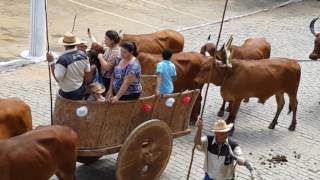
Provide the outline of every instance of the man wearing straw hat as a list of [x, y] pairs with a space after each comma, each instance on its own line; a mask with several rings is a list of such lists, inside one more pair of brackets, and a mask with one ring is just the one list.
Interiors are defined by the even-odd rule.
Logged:
[[244, 165], [248, 166], [249, 162], [244, 160], [241, 156], [242, 154], [240, 147], [238, 143], [228, 138], [228, 132], [232, 129], [233, 125], [232, 123], [228, 124], [223, 120], [218, 120], [215, 122], [211, 131], [215, 134], [214, 136], [208, 135], [210, 136], [201, 136], [203, 126], [202, 122], [203, 121], [199, 119], [196, 123], [197, 129], [195, 139], [195, 144], [197, 149], [205, 153], [205, 158], [204, 167], [205, 175], [204, 180], [231, 180], [235, 179], [235, 168], [237, 164]]
[[51, 52], [47, 53], [47, 59], [51, 68], [52, 73], [60, 88], [59, 93], [62, 97], [73, 100], [80, 100], [84, 98], [85, 92], [85, 85], [89, 79], [90, 65], [86, 53], [78, 49], [76, 49], [76, 45], [79, 45], [82, 41], [73, 34], [68, 31], [63, 37], [59, 39], [59, 43], [65, 47], [65, 51], [59, 57], [56, 63], [54, 62], [54, 58]]

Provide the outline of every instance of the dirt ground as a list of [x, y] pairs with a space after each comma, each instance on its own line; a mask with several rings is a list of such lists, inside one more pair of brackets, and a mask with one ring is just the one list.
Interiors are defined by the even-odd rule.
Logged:
[[[67, 31], [71, 31], [74, 15], [77, 14], [75, 33], [82, 38], [86, 40], [86, 28], [91, 27], [98, 40], [102, 40], [105, 30], [110, 29], [123, 30], [128, 33], [144, 33], [166, 28], [176, 29], [180, 29], [184, 27], [192, 26], [219, 20], [221, 17], [224, 0], [149, 0], [54, 0], [48, 1], [48, 10], [49, 40], [51, 49], [55, 51], [61, 51], [62, 49], [57, 43], [57, 39]], [[29, 23], [30, 0], [0, 0], [0, 43], [2, 47], [0, 50], [0, 61], [8, 61], [19, 57], [22, 51], [28, 49]], [[229, 0], [227, 16], [235, 16], [255, 11], [260, 9], [269, 8], [286, 0]]]

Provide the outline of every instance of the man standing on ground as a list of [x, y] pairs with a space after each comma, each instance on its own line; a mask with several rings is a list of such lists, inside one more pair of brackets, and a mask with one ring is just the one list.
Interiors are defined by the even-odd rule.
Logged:
[[[242, 152], [238, 143], [228, 138], [228, 132], [232, 129], [233, 125], [231, 122], [228, 126], [224, 120], [219, 120], [214, 123], [212, 131], [216, 136], [208, 135], [210, 136], [202, 136], [202, 129], [203, 125], [202, 120], [199, 119], [196, 123], [197, 128], [195, 138], [195, 144], [197, 149], [205, 153], [205, 158], [204, 167], [205, 175], [204, 180], [235, 180], [235, 171], [236, 165], [244, 165], [252, 171], [251, 165], [241, 157]], [[254, 176], [251, 177], [254, 178]]]
[[60, 88], [59, 93], [62, 97], [73, 100], [79, 100], [83, 99], [86, 91], [85, 85], [88, 83], [89, 79], [90, 65], [86, 53], [80, 50], [76, 49], [76, 45], [80, 44], [81, 40], [71, 33], [66, 33], [63, 37], [59, 39], [59, 44], [64, 45], [65, 49], [64, 53], [60, 55], [56, 63], [54, 62], [54, 58], [51, 52], [47, 53], [47, 58], [48, 62], [51, 67], [51, 71]]

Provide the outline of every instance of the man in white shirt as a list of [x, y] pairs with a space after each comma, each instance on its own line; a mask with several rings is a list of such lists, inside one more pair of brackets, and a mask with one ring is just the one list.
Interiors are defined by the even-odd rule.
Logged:
[[201, 136], [203, 124], [202, 125], [202, 120], [199, 119], [196, 124], [197, 128], [195, 139], [195, 142], [197, 149], [205, 153], [205, 158], [204, 167], [205, 175], [204, 180], [235, 180], [235, 168], [237, 164], [246, 166], [252, 169], [248, 161], [245, 161], [242, 156], [242, 152], [240, 147], [238, 143], [228, 138], [228, 132], [232, 129], [233, 125], [232, 123], [227, 125], [224, 120], [219, 120], [215, 122], [212, 130], [215, 134], [215, 136]]
[[80, 50], [76, 49], [76, 45], [80, 44], [81, 40], [71, 33], [66, 33], [63, 37], [59, 39], [59, 44], [64, 45], [65, 49], [64, 53], [60, 55], [56, 63], [54, 62], [54, 58], [51, 52], [47, 53], [47, 59], [49, 64], [51, 68], [52, 73], [60, 88], [59, 93], [62, 97], [73, 100], [79, 100], [83, 99], [86, 91], [84, 86], [88, 83], [89, 79], [90, 65], [86, 53]]

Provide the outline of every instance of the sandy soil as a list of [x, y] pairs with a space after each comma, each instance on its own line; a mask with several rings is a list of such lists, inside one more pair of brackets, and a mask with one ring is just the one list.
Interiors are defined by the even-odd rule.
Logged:
[[[90, 26], [98, 40], [102, 40], [105, 30], [110, 29], [123, 30], [129, 33], [142, 33], [154, 31], [158, 29], [169, 28], [176, 29], [211, 22], [221, 18], [222, 8], [224, 4], [224, 0], [217, 0], [213, 1], [207, 0], [119, 0], [50, 0], [48, 5], [49, 39], [51, 49], [55, 51], [59, 51], [63, 48], [57, 44], [57, 38], [67, 31], [71, 31], [74, 15], [77, 14], [75, 33], [82, 38], [86, 40], [86, 29]], [[2, 47], [0, 50], [0, 62], [11, 60], [18, 57], [22, 51], [28, 49], [29, 23], [29, 13], [30, 7], [29, 0], [1, 0], [0, 3], [0, 43]], [[266, 1], [260, 0], [229, 0], [227, 16], [234, 16], [271, 7], [286, 0], [270, 0]]]

